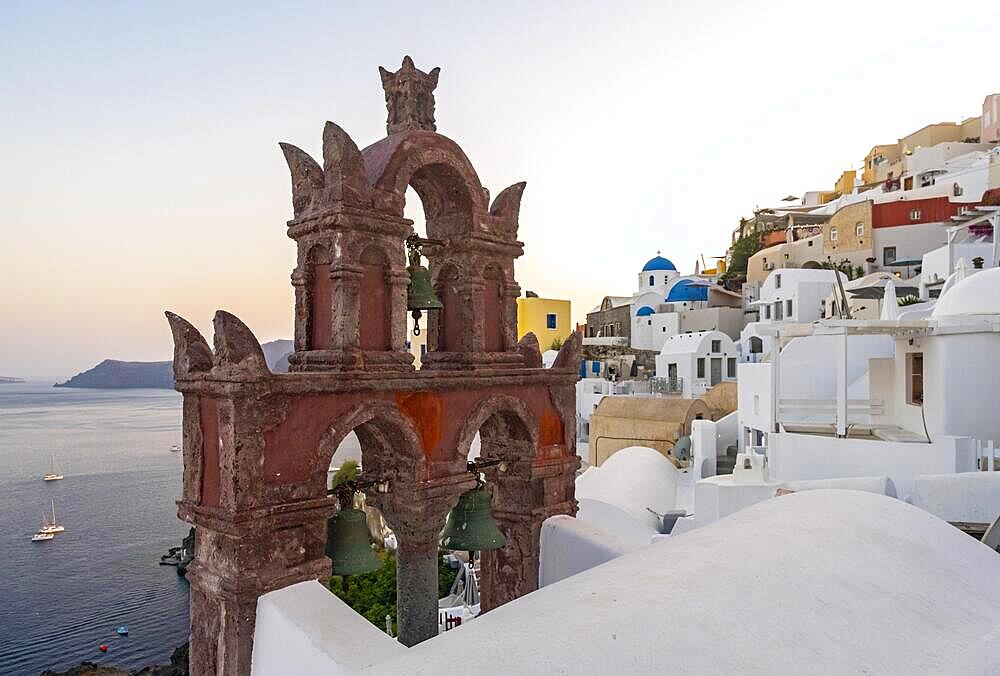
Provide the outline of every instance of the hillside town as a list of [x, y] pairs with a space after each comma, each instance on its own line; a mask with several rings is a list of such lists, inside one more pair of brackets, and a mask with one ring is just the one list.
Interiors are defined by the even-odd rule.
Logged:
[[[502, 262], [453, 310], [461, 286], [449, 287], [449, 253], [434, 247], [445, 232], [429, 220], [423, 249], [410, 248], [410, 309], [430, 311], [427, 336], [410, 326], [406, 345], [422, 376], [438, 378], [472, 359], [491, 363], [477, 383], [507, 373], [503, 382], [528, 384], [489, 352], [508, 344], [527, 366], [571, 380], [548, 380], [551, 400], [561, 407], [575, 400], [571, 428], [543, 441], [545, 410], [500, 396], [459, 428], [457, 452], [478, 482], [449, 512], [438, 542], [435, 527], [421, 537], [450, 551], [442, 560], [460, 572], [438, 604], [438, 622], [414, 633], [415, 583], [402, 577], [414, 536], [393, 501], [369, 489], [342, 494], [341, 514], [363, 511], [376, 546], [397, 552], [399, 637], [389, 615], [383, 629], [305, 581], [259, 597], [251, 663], [254, 673], [431, 673], [458, 651], [476, 655], [476, 664], [504, 664], [503, 673], [604, 673], [624, 667], [638, 673], [662, 673], [654, 644], [671, 654], [669, 671], [689, 673], [813, 671], [818, 654], [829, 673], [996, 673], [1000, 615], [1000, 423], [996, 415], [1000, 351], [1000, 94], [989, 94], [977, 116], [958, 122], [934, 123], [867, 151], [861, 168], [844, 170], [831, 188], [791, 194], [739, 221], [725, 256], [696, 261], [686, 273], [665, 247], [635, 264], [634, 289], [610, 289], [576, 325], [569, 301], [525, 291], [514, 299], [505, 283]], [[326, 546], [336, 575], [377, 568], [363, 543], [347, 546], [347, 521], [333, 517]], [[327, 470], [332, 491], [347, 462], [364, 461], [366, 445], [382, 443], [361, 425], [353, 460], [338, 449]], [[310, 358], [308, 334], [290, 358], [293, 372]], [[488, 213], [509, 216], [502, 192]], [[296, 189], [297, 159], [287, 153]], [[492, 298], [517, 300], [506, 306], [491, 306]], [[559, 394], [571, 381], [575, 399]], [[421, 251], [438, 270], [420, 265]]]

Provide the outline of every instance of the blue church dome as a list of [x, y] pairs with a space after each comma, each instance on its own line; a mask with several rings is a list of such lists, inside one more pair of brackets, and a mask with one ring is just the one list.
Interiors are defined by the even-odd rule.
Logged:
[[650, 271], [666, 270], [669, 271], [676, 271], [676, 268], [670, 260], [658, 255], [646, 263], [642, 270], [643, 272]]
[[665, 302], [708, 301], [708, 288], [702, 285], [692, 286], [694, 280], [686, 279], [681, 279], [674, 284], [671, 288]]
[[655, 312], [652, 307], [646, 306], [641, 306], [636, 313], [636, 316], [641, 317], [647, 316], [655, 314]]

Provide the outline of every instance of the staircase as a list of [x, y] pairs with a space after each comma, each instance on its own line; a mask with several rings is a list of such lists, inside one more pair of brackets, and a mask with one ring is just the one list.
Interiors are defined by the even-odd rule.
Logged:
[[731, 445], [727, 447], [725, 455], [717, 455], [717, 475], [723, 475], [732, 474], [735, 466], [738, 449], [737, 445]]

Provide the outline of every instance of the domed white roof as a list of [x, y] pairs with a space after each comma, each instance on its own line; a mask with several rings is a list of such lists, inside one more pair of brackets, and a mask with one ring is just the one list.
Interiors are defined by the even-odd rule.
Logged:
[[931, 315], [934, 318], [959, 315], [977, 315], [1000, 314], [1000, 268], [992, 268], [972, 274], [949, 289], [938, 301]]

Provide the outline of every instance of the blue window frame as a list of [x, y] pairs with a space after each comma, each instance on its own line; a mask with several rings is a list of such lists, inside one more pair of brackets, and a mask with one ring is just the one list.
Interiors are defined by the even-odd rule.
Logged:
[[547, 329], [557, 329], [557, 315], [553, 313], [548, 313], [546, 316], [546, 325]]

